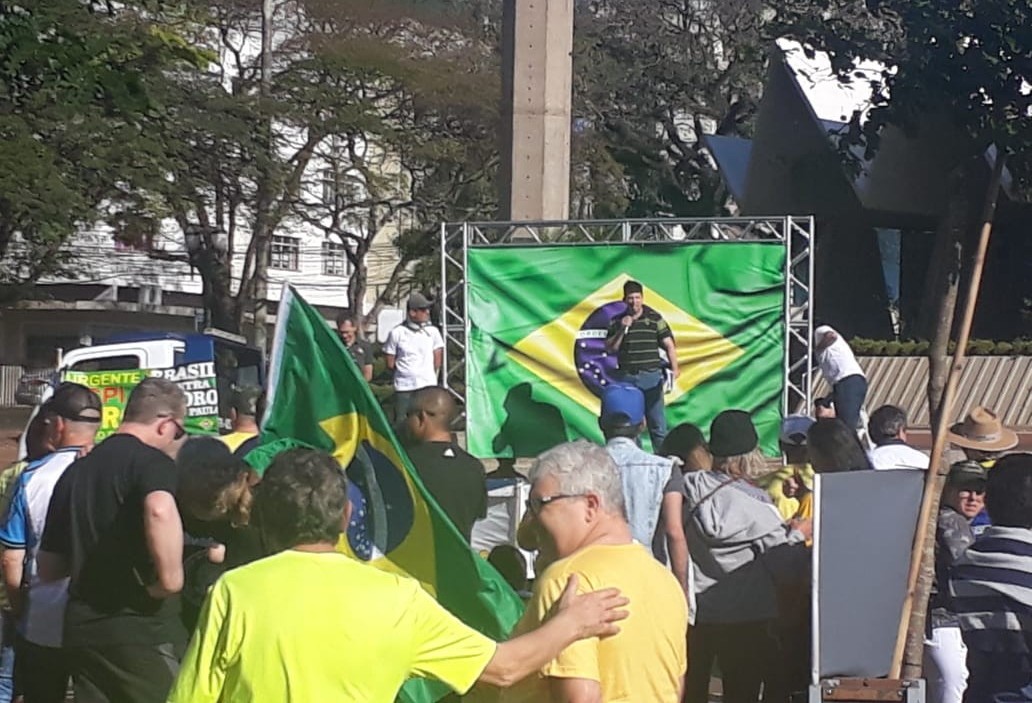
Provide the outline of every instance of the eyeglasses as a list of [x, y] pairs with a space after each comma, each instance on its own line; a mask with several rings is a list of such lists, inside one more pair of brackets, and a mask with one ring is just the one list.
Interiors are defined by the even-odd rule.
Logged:
[[584, 494], [558, 494], [550, 496], [531, 497], [526, 500], [525, 505], [527, 511], [535, 515], [539, 514], [544, 507], [553, 502], [559, 500], [573, 498], [584, 497]]
[[162, 415], [161, 418], [171, 421], [176, 426], [176, 433], [173, 438], [174, 442], [183, 438], [186, 434], [186, 430], [182, 423], [172, 416]]

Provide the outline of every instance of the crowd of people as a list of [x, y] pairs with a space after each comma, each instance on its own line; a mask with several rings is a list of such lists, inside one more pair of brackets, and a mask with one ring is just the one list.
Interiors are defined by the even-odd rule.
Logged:
[[[568, 441], [539, 454], [528, 474], [530, 490], [517, 542], [537, 554], [532, 586], [519, 550], [503, 544], [488, 559], [526, 600], [525, 614], [508, 641], [496, 642], [462, 623], [413, 581], [348, 557], [335, 548], [352, 520], [348, 478], [334, 456], [311, 448], [285, 448], [261, 471], [242, 460], [258, 441], [261, 389], [236, 389], [230, 433], [218, 438], [185, 435], [186, 398], [175, 383], [151, 377], [131, 391], [118, 432], [93, 447], [101, 416], [101, 400], [85, 386], [64, 382], [38, 411], [27, 432], [28, 457], [0, 473], [0, 539], [5, 597], [0, 673], [0, 700], [63, 701], [70, 686], [77, 701], [392, 701], [408, 677], [434, 678], [471, 700], [709, 702], [711, 677], [721, 678], [723, 700], [733, 703], [784, 702], [809, 684], [811, 567], [815, 474], [859, 470], [928, 470], [929, 457], [908, 443], [906, 413], [891, 405], [862, 413], [867, 380], [834, 330], [819, 329], [818, 355], [833, 391], [807, 414], [782, 419], [779, 460], [764, 456], [751, 414], [735, 408], [718, 412], [709, 427], [660, 425], [640, 347], [666, 345], [666, 322], [649, 315], [632, 280], [625, 292], [629, 309], [610, 326], [611, 348], [624, 351], [636, 382], [610, 384], [603, 394], [598, 422], [604, 442]], [[950, 442], [966, 456], [951, 467], [938, 521], [935, 588], [929, 607], [926, 665], [930, 702], [1032, 701], [1032, 454], [1009, 454], [1018, 438], [987, 408], [976, 408], [950, 430]], [[440, 365], [439, 333], [427, 324], [427, 299], [413, 295], [405, 328], [389, 338], [387, 350], [402, 401], [397, 419], [412, 466], [464, 540], [488, 510], [484, 466], [457, 444], [451, 428], [459, 410], [451, 393], [432, 384]], [[372, 354], [355, 339], [353, 320], [342, 319], [337, 331], [364, 376]], [[662, 441], [643, 449], [644, 436]]]

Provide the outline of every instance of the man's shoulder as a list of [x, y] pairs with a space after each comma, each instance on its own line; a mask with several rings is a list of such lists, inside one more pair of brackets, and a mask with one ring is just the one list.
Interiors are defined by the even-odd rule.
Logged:
[[617, 464], [646, 464], [664, 467], [669, 470], [673, 463], [673, 459], [650, 453], [638, 446], [633, 440], [623, 437], [618, 437], [607, 441], [606, 448], [610, 455]]
[[421, 461], [433, 468], [438, 467], [452, 469], [458, 467], [465, 469], [475, 469], [483, 475], [483, 465], [481, 461], [454, 443], [444, 442], [421, 442], [408, 448], [408, 452], [413, 461]]

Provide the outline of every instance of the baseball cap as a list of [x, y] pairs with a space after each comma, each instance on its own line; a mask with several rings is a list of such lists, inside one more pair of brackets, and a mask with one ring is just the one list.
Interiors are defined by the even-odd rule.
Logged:
[[41, 407], [41, 412], [59, 416], [67, 420], [83, 422], [100, 422], [102, 405], [99, 397], [89, 388], [81, 384], [66, 382], [58, 386], [51, 398]]
[[238, 414], [250, 416], [256, 416], [258, 401], [262, 392], [260, 388], [253, 386], [243, 386], [236, 389], [233, 394], [232, 407], [236, 410]]
[[806, 444], [807, 437], [807, 433], [815, 421], [812, 417], [805, 415], [796, 414], [787, 416], [782, 420], [779, 440], [786, 445], [802, 446]]
[[633, 426], [640, 425], [645, 416], [645, 401], [643, 392], [637, 387], [624, 384], [610, 385], [602, 394], [600, 418], [603, 424], [610, 426]]
[[426, 296], [419, 292], [413, 292], [409, 297], [407, 303], [407, 309], [414, 310], [430, 309], [432, 307], [432, 303]]
[[984, 484], [988, 476], [987, 471], [982, 465], [977, 462], [969, 460], [965, 460], [952, 464], [947, 477], [947, 483], [951, 485], [957, 485]]

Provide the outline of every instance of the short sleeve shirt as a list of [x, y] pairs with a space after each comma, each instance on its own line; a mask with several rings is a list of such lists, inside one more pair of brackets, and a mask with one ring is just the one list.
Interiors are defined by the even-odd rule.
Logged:
[[126, 434], [114, 434], [102, 442], [61, 476], [55, 485], [40, 549], [65, 556], [70, 566], [69, 600], [65, 618], [64, 646], [177, 643], [186, 639], [178, 619], [178, 599], [154, 600], [144, 588], [156, 578], [144, 535], [143, 507], [146, 496], [159, 490], [175, 495], [177, 476], [174, 462], [167, 455]]
[[677, 701], [687, 665], [686, 637], [688, 625], [688, 610], [684, 592], [674, 576], [643, 547], [637, 544], [593, 545], [552, 564], [535, 585], [534, 594], [517, 631], [521, 633], [529, 632], [540, 625], [574, 573], [579, 577], [579, 592], [584, 593], [608, 587], [618, 587], [629, 600], [629, 617], [620, 623], [621, 633], [605, 639], [593, 638], [576, 642], [565, 649], [534, 676], [502, 694], [502, 701], [526, 703], [549, 700], [546, 678], [581, 678], [599, 682], [603, 700], [616, 702]]
[[472, 529], [475, 521], [486, 516], [487, 504], [487, 493], [485, 471], [481, 462], [451, 442], [424, 442], [407, 448], [407, 453], [427, 489], [466, 539], [470, 541]]
[[[659, 349], [663, 339], [672, 338], [671, 329], [662, 316], [653, 309], [646, 306], [638, 319], [634, 321], [625, 335], [618, 351], [618, 367], [622, 373], [633, 373], [660, 369], [661, 365]], [[621, 320], [624, 315], [622, 312], [611, 320], [607, 334], [607, 338], [615, 337], [622, 329]]]
[[411, 391], [437, 384], [437, 372], [434, 366], [434, 352], [445, 347], [440, 333], [435, 327], [428, 325], [414, 330], [405, 323], [392, 329], [383, 347], [383, 354], [395, 357], [394, 389], [398, 391]]
[[287, 550], [222, 575], [208, 597], [168, 701], [172, 703], [257, 703], [261, 702], [306, 703], [321, 701], [391, 703], [407, 677], [438, 678], [460, 694], [472, 687], [494, 655], [496, 643], [460, 622], [427, 594], [416, 581], [382, 571], [339, 553], [309, 553]]
[[362, 340], [356, 339], [352, 345], [346, 348], [360, 370], [363, 366], [369, 366], [373, 364], [374, 358], [373, 348], [369, 343]]
[[34, 644], [50, 647], [60, 647], [62, 643], [63, 618], [67, 600], [67, 579], [42, 584], [38, 578], [36, 562], [40, 539], [46, 524], [51, 496], [58, 480], [76, 460], [79, 447], [69, 447], [52, 453], [28, 466], [18, 479], [9, 508], [0, 526], [0, 542], [5, 548], [25, 550], [25, 569], [23, 580], [28, 589], [28, 606], [17, 625], [24, 638]]

